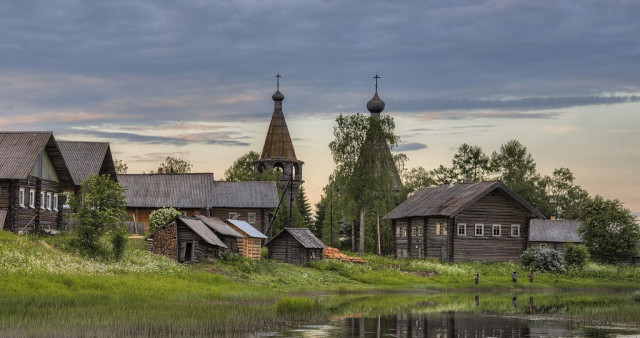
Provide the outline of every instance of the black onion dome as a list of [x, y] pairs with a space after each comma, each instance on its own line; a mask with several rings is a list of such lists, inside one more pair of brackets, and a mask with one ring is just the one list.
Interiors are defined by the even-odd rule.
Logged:
[[385, 102], [381, 100], [376, 92], [374, 96], [367, 104], [367, 108], [370, 113], [380, 113], [384, 110], [385, 106]]
[[273, 94], [272, 99], [275, 101], [283, 101], [284, 99], [284, 95], [278, 90]]

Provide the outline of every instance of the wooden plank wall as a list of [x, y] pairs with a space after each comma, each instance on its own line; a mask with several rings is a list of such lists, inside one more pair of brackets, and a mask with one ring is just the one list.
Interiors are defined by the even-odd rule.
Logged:
[[[37, 229], [58, 230], [62, 228], [62, 213], [63, 213], [61, 196], [63, 192], [63, 185], [57, 182], [49, 181], [30, 176], [27, 180], [18, 180], [14, 181], [14, 190], [12, 193], [8, 183], [6, 191], [3, 186], [2, 194], [6, 196], [6, 201], [7, 209], [10, 210], [10, 204], [13, 204], [13, 211], [10, 222], [13, 226], [13, 231], [29, 231]], [[53, 200], [53, 194], [57, 193], [59, 197], [58, 202], [58, 211], [46, 209], [46, 194], [50, 192]], [[29, 208], [29, 191], [35, 188], [35, 208]], [[24, 188], [25, 192], [25, 207], [20, 207], [19, 194], [20, 188]], [[45, 209], [41, 209], [41, 202], [40, 193], [45, 192]]]
[[[132, 221], [134, 221], [137, 223], [143, 223], [145, 228], [145, 232], [147, 233], [149, 232], [149, 228], [150, 214], [154, 211], [160, 208], [145, 208], [131, 207], [127, 207], [127, 212], [130, 216]], [[182, 209], [176, 209], [184, 213], [184, 215], [189, 217], [195, 215], [206, 214], [206, 210], [194, 208], [190, 209]]]
[[[427, 220], [426, 243], [426, 257], [431, 258], [442, 259], [442, 255], [443, 249], [445, 253], [445, 257], [448, 257], [447, 242], [447, 235], [444, 235], [444, 231], [447, 227], [448, 223], [448, 218], [429, 217]], [[437, 224], [441, 225], [440, 235], [437, 235]]]
[[[408, 254], [409, 245], [408, 238], [408, 229], [406, 238], [402, 229], [407, 229], [408, 225], [408, 219], [396, 219], [395, 222], [395, 227], [394, 232], [396, 251], [395, 253], [397, 258], [404, 258], [406, 253]], [[399, 236], [397, 230], [401, 228]]]
[[[456, 216], [456, 223], [454, 241], [454, 261], [479, 261], [494, 262], [519, 260], [524, 244], [524, 237], [523, 232], [527, 219], [525, 211], [500, 194], [494, 192], [486, 196]], [[520, 224], [520, 235], [516, 237], [511, 237], [511, 224]], [[484, 224], [484, 236], [475, 236], [475, 224]], [[501, 236], [492, 236], [492, 224], [501, 224]], [[457, 235], [457, 225], [462, 223], [466, 224], [466, 236]]]
[[237, 219], [243, 221], [248, 222], [248, 213], [255, 213], [255, 222], [252, 224], [250, 223], [253, 227], [264, 234], [268, 225], [268, 209], [250, 208], [215, 208], [211, 208], [211, 216], [217, 218], [225, 220], [229, 218], [229, 213], [237, 213], [238, 215]]

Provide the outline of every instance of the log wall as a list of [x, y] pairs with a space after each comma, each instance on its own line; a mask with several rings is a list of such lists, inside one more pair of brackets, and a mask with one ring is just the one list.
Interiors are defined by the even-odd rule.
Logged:
[[[0, 207], [8, 210], [7, 220], [5, 222], [8, 230], [16, 231], [49, 230], [60, 230], [62, 227], [62, 201], [63, 185], [57, 182], [44, 180], [29, 175], [29, 179], [23, 180], [3, 181], [0, 199]], [[35, 201], [34, 208], [30, 207], [29, 192], [32, 188], [35, 190]], [[24, 188], [24, 207], [20, 206], [19, 196], [20, 188]], [[58, 193], [58, 210], [56, 211], [53, 206], [53, 195]], [[47, 193], [51, 193], [52, 207], [48, 210], [46, 201]], [[41, 206], [41, 192], [45, 193], [45, 204]]]
[[[268, 209], [252, 208], [219, 208], [215, 207], [211, 209], [211, 217], [219, 218], [224, 220], [229, 219], [229, 213], [237, 213], [237, 220], [241, 220], [246, 222], [250, 224], [259, 231], [264, 234], [267, 229], [269, 221], [269, 216]], [[253, 223], [250, 223], [248, 217], [248, 213], [255, 213], [255, 219]]]
[[310, 261], [318, 261], [322, 259], [322, 249], [306, 249], [288, 233], [282, 233], [281, 235], [269, 242], [268, 249], [268, 258], [293, 264], [303, 265]]

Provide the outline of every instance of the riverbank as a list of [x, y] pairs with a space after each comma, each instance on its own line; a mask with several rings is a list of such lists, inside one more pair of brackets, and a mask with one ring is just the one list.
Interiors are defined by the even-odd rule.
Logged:
[[[363, 265], [326, 260], [303, 267], [269, 261], [252, 261], [237, 257], [189, 266], [182, 265], [147, 252], [141, 240], [130, 240], [124, 259], [120, 262], [90, 260], [74, 254], [65, 244], [64, 238], [19, 236], [0, 231], [0, 335], [15, 335], [51, 336], [51, 330], [63, 330], [73, 336], [146, 335], [156, 336], [234, 334], [308, 321], [320, 322], [353, 310], [369, 291], [412, 290], [426, 299], [416, 300], [410, 294], [387, 299], [378, 305], [386, 309], [400, 307], [405, 303], [423, 302], [449, 308], [465, 308], [473, 297], [465, 295], [456, 300], [432, 299], [433, 291], [474, 291], [483, 299], [496, 291], [510, 295], [553, 290], [626, 290], [625, 294], [640, 289], [640, 267], [590, 265], [582, 272], [563, 274], [537, 274], [533, 283], [522, 280], [515, 284], [510, 281], [510, 273], [515, 269], [522, 277], [525, 273], [515, 263], [483, 264], [476, 263], [450, 264], [420, 260], [401, 260], [367, 255], [368, 264]], [[316, 295], [336, 292], [344, 294], [330, 301]], [[480, 283], [476, 286], [471, 278], [476, 271], [481, 275]], [[383, 297], [373, 297], [368, 302], [380, 302]], [[349, 300], [349, 304], [335, 305], [343, 301]]]

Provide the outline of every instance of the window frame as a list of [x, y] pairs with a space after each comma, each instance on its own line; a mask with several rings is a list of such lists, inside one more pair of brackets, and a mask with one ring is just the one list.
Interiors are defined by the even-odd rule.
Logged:
[[256, 213], [247, 213], [247, 223], [252, 224], [252, 225], [256, 223]]
[[540, 249], [544, 249], [547, 248], [547, 244], [545, 243], [540, 243], [539, 247]]
[[[511, 236], [514, 237], [520, 237], [520, 224], [511, 224]], [[517, 234], [514, 234], [514, 230], [516, 230]]]
[[436, 236], [438, 236], [442, 235], [441, 223], [436, 223]]
[[47, 210], [52, 210], [52, 194], [51, 192], [47, 192], [46, 195], [46, 206]]
[[45, 210], [45, 193], [46, 192], [42, 191], [40, 193], [40, 208], [41, 210]]
[[[475, 224], [474, 229], [474, 235], [477, 236], [484, 236], [484, 224]], [[478, 233], [478, 229], [480, 229], [480, 233]]]
[[417, 237], [417, 226], [412, 226], [411, 229], [411, 236], [413, 237]]
[[29, 208], [31, 208], [35, 209], [35, 189], [29, 189]]
[[229, 212], [229, 218], [227, 219], [238, 220], [239, 214], [240, 213], [234, 212]]
[[19, 187], [19, 193], [18, 200], [20, 207], [24, 208], [25, 206], [25, 188], [21, 187], [20, 189]]
[[423, 230], [423, 226], [418, 226], [418, 235], [419, 237], [423, 237], [424, 233]]
[[[458, 223], [457, 226], [457, 235], [460, 236], [466, 236], [466, 223]], [[462, 234], [461, 232], [462, 229]]]
[[[492, 236], [499, 237], [502, 235], [501, 226], [501, 224], [492, 224]], [[495, 229], [498, 229], [498, 233], [496, 235]]]
[[54, 193], [53, 196], [53, 209], [54, 211], [58, 211], [59, 210], [58, 205], [59, 201], [59, 197], [58, 193]]
[[402, 234], [403, 236], [401, 237], [406, 238], [408, 237], [407, 226], [402, 226]]

